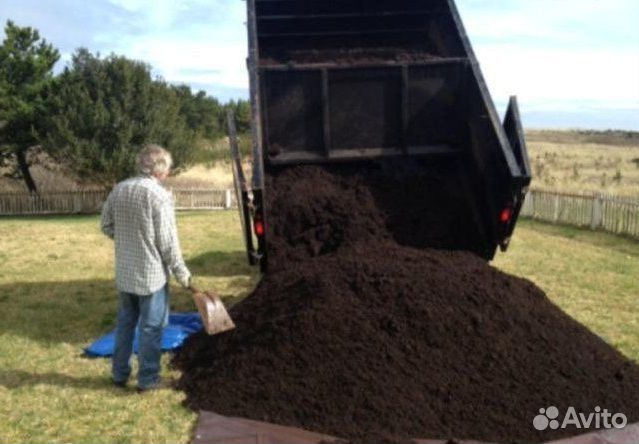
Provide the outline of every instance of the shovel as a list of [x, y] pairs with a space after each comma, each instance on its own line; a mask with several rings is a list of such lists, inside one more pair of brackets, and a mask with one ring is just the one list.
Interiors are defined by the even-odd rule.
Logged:
[[224, 306], [220, 298], [217, 294], [210, 290], [202, 292], [192, 286], [189, 287], [201, 318], [205, 331], [210, 335], [218, 334], [235, 328], [235, 325]]

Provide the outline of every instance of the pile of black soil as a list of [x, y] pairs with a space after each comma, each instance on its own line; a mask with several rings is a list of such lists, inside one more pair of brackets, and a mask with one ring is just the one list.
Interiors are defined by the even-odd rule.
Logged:
[[[570, 405], [580, 412], [594, 412], [596, 406], [625, 414], [630, 422], [639, 421], [639, 368], [554, 305], [534, 283], [499, 272], [473, 253], [417, 248], [435, 242], [448, 246], [458, 241], [446, 237], [471, 236], [465, 225], [448, 219], [446, 211], [453, 211], [457, 193], [452, 189], [430, 189], [423, 193], [427, 202], [438, 192], [453, 200], [447, 207], [408, 209], [408, 214], [425, 211], [424, 221], [441, 225], [423, 239], [401, 232], [409, 227], [392, 201], [416, 190], [391, 191], [398, 183], [380, 184], [379, 172], [368, 175], [317, 167], [296, 167], [271, 173], [268, 199], [270, 270], [252, 294], [230, 310], [238, 328], [231, 332], [209, 338], [203, 333], [192, 336], [172, 362], [183, 372], [178, 385], [187, 393], [186, 404], [193, 408], [300, 427], [362, 442], [419, 438], [452, 438], [491, 441], [545, 441], [575, 434], [576, 429], [536, 431], [532, 422], [539, 409], [553, 405], [565, 412]], [[441, 177], [433, 185], [446, 183]]]
[[480, 255], [486, 254], [487, 247], [476, 240], [481, 237], [477, 229], [468, 199], [469, 189], [459, 165], [445, 161], [422, 163], [387, 160], [366, 165], [332, 165], [330, 169], [313, 166], [302, 166], [272, 171], [268, 177], [266, 189], [272, 192], [267, 195], [269, 238], [269, 269], [274, 270], [285, 269], [291, 262], [305, 260], [336, 251], [343, 246], [349, 246], [362, 242], [374, 243], [389, 238], [402, 245], [414, 247], [472, 251]]

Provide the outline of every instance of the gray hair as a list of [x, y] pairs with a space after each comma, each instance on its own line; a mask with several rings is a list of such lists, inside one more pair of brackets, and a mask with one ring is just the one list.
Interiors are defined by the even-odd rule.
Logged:
[[172, 166], [172, 158], [170, 153], [162, 147], [154, 144], [151, 144], [144, 147], [137, 157], [137, 162], [136, 162], [139, 173], [149, 175], [159, 174], [168, 172]]

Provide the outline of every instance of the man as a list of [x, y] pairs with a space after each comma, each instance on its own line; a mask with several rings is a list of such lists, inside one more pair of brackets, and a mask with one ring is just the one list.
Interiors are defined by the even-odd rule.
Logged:
[[184, 288], [190, 286], [190, 273], [184, 262], [179, 245], [171, 196], [160, 184], [169, 174], [173, 162], [170, 153], [160, 146], [150, 144], [139, 153], [137, 160], [137, 167], [140, 175], [117, 184], [108, 197], [103, 207], [101, 221], [101, 231], [115, 241], [115, 268], [116, 286], [119, 293], [119, 301], [112, 368], [112, 380], [117, 387], [125, 387], [131, 372], [130, 360], [136, 324], [139, 324], [138, 359], [139, 364], [137, 390], [141, 392], [159, 388], [160, 384], [159, 374], [160, 368], [162, 330], [168, 321], [169, 307], [168, 281], [171, 273]]

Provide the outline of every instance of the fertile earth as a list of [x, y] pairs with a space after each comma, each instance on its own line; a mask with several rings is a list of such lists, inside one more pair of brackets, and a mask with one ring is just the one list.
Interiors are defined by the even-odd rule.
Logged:
[[253, 293], [230, 310], [237, 329], [211, 338], [202, 332], [190, 338], [172, 362], [183, 372], [178, 386], [187, 393], [186, 403], [192, 408], [299, 427], [356, 441], [405, 441], [411, 438], [473, 439], [487, 441], [546, 441], [575, 434], [575, 429], [536, 431], [532, 421], [541, 408], [553, 405], [564, 411], [571, 406], [579, 412], [594, 412], [596, 406], [625, 414], [630, 422], [639, 421], [639, 368], [552, 303], [532, 282], [502, 273], [470, 251], [472, 236], [461, 213], [454, 176], [437, 165], [419, 170], [404, 166], [389, 165], [381, 169], [356, 170], [345, 167], [302, 166], [270, 171], [267, 199], [269, 270]]

